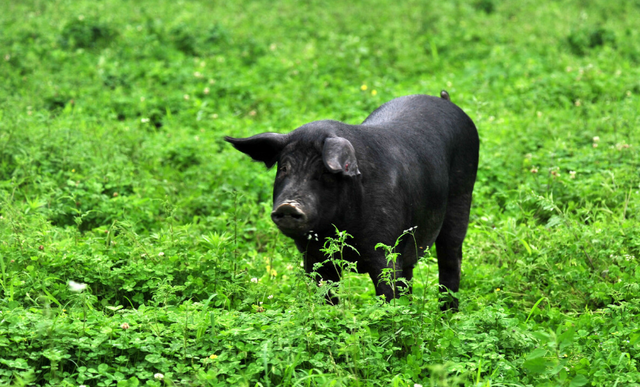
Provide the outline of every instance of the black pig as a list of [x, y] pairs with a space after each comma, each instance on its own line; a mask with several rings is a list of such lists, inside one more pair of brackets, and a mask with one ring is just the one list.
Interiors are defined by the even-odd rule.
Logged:
[[[478, 162], [479, 142], [477, 130], [471, 119], [449, 99], [449, 95], [443, 90], [440, 98], [424, 95], [413, 95], [397, 98], [379, 107], [360, 125], [349, 125], [338, 121], [326, 120], [309, 123], [287, 134], [265, 133], [246, 138], [224, 137], [237, 149], [270, 168], [277, 163], [278, 168], [274, 186], [272, 219], [283, 233], [294, 240], [298, 248], [303, 254], [305, 271], [312, 272], [315, 263], [327, 260], [320, 251], [326, 237], [336, 236], [334, 226], [354, 236], [349, 242], [359, 253], [346, 249], [344, 259], [357, 263], [358, 272], [369, 273], [378, 294], [389, 300], [400, 295], [396, 289], [403, 284], [379, 280], [384, 268], [394, 268], [386, 259], [384, 250], [374, 248], [379, 242], [392, 246], [405, 230], [418, 226], [414, 231], [416, 243], [422, 249], [436, 244], [441, 290], [459, 291], [463, 241], [466, 234]], [[411, 280], [417, 259], [414, 239], [405, 235], [395, 249], [401, 254], [395, 263], [395, 277]], [[335, 265], [325, 264], [317, 271], [323, 280], [338, 281], [341, 275]], [[445, 306], [457, 308], [457, 300], [453, 299]]]

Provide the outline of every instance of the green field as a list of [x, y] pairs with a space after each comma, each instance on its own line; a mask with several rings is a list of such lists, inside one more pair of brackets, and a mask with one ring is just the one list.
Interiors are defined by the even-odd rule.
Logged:
[[[23, 0], [0, 2], [0, 386], [460, 386], [640, 386], [640, 314], [640, 0], [454, 0], [449, 2], [409, 1], [241, 1]], [[269, 219], [274, 170], [268, 171], [224, 142], [223, 135], [242, 137], [268, 131], [284, 133], [312, 120], [335, 119], [357, 125], [382, 102], [415, 93], [437, 95], [442, 88], [476, 122], [481, 140], [480, 165], [464, 253], [459, 313], [439, 311], [435, 252], [427, 252], [417, 266], [413, 293], [387, 305], [376, 297], [369, 276], [348, 273], [336, 290], [343, 301], [336, 307], [321, 302], [330, 284], [319, 288], [303, 272], [300, 255]]]

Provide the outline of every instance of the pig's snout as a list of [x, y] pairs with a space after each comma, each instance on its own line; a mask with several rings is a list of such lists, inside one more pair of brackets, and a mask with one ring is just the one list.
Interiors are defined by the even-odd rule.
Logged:
[[291, 202], [285, 202], [272, 211], [271, 217], [275, 224], [283, 231], [298, 231], [304, 229], [307, 223], [308, 217], [301, 209], [297, 203]]

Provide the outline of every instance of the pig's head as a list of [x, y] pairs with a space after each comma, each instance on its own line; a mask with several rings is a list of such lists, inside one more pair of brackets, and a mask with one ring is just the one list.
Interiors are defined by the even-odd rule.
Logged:
[[354, 148], [348, 139], [330, 134], [299, 130], [287, 134], [265, 133], [246, 138], [237, 138], [225, 137], [235, 148], [251, 157], [255, 161], [263, 162], [268, 169], [277, 163], [278, 168], [274, 185], [272, 219], [279, 229], [286, 235], [295, 239], [303, 237], [310, 231], [333, 230], [331, 225], [341, 223], [339, 220], [344, 216], [345, 198], [352, 196], [350, 192], [360, 173]]

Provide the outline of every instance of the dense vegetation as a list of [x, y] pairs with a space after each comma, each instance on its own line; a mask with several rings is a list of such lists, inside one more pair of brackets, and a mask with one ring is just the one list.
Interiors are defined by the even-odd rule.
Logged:
[[[0, 385], [93, 386], [207, 386], [466, 385], [489, 386], [640, 386], [640, 172], [640, 2], [595, 0], [531, 1], [514, 0], [396, 1], [343, 2], [337, 1], [65, 1], [26, 0], [0, 2]], [[481, 161], [464, 257], [459, 313], [439, 312], [435, 251], [419, 262], [413, 293], [387, 305], [376, 299], [368, 277], [349, 273], [338, 289], [343, 302], [334, 308], [320, 301], [328, 286], [317, 287], [302, 272], [300, 257], [290, 240], [280, 235], [269, 218], [273, 173], [223, 143], [223, 134], [239, 137], [266, 131], [287, 132], [308, 121], [329, 118], [357, 124], [382, 103], [401, 95], [420, 93], [437, 95], [442, 88], [476, 121], [481, 137]]]

